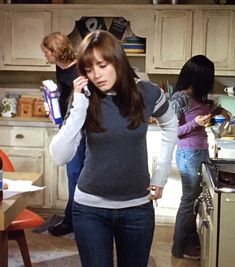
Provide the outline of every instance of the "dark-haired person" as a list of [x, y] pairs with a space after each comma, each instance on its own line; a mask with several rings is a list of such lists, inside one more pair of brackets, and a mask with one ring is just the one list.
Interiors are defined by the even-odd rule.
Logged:
[[[73, 157], [81, 138], [81, 130], [85, 130], [86, 140], [86, 157], [75, 192], [73, 208], [73, 221], [75, 236], [81, 260], [83, 267], [113, 267], [113, 243], [115, 240], [118, 267], [147, 267], [155, 224], [154, 208], [152, 201], [162, 197], [162, 191], [171, 168], [171, 160], [177, 137], [177, 130], [178, 124], [176, 116], [162, 90], [151, 82], [135, 80], [135, 73], [130, 65], [120, 42], [109, 32], [100, 30], [88, 34], [80, 44], [78, 51], [78, 67], [80, 75], [74, 82], [74, 96], [73, 107], [67, 120], [50, 144], [50, 150], [53, 160], [59, 165], [66, 163]], [[151, 179], [148, 170], [146, 139], [149, 119], [152, 115], [156, 117], [162, 130], [161, 155], [158, 162], [158, 166]], [[91, 93], [88, 99], [83, 92], [87, 83]]]
[[[172, 254], [178, 258], [187, 258], [196, 260], [200, 258], [200, 244], [197, 231], [196, 218], [197, 216], [194, 210], [194, 203], [201, 191], [201, 185], [200, 187], [201, 178], [199, 174], [202, 162], [207, 160], [209, 156], [207, 134], [205, 128], [212, 116], [211, 111], [207, 104], [208, 94], [212, 92], [214, 84], [214, 63], [206, 57], [202, 55], [196, 55], [189, 59], [182, 68], [175, 86], [173, 95], [170, 100], [171, 104], [177, 115], [179, 122], [179, 128], [176, 155], [176, 162], [180, 173], [182, 184], [182, 196], [180, 205], [177, 214], [173, 239]], [[220, 111], [228, 120], [231, 114], [221, 107]]]
[[[67, 111], [71, 94], [73, 90], [73, 80], [78, 77], [77, 66], [77, 60], [70, 41], [67, 36], [59, 32], [53, 32], [43, 38], [41, 45], [41, 48], [48, 62], [56, 65], [56, 76], [59, 93], [59, 103], [61, 114], [64, 120]], [[72, 215], [72, 206], [74, 194], [75, 189], [80, 172], [83, 165], [85, 154], [85, 139], [84, 135], [82, 140], [73, 159], [67, 163], [68, 189], [68, 201], [64, 212], [65, 216], [61, 222], [48, 228], [49, 233], [55, 236], [64, 235], [73, 232]]]

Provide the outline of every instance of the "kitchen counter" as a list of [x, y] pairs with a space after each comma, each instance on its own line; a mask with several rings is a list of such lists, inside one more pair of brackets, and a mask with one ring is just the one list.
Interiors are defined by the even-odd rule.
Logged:
[[[15, 117], [8, 118], [6, 117], [0, 117], [0, 126], [13, 126], [32, 127], [39, 127], [54, 128], [58, 128], [58, 125], [53, 124], [51, 120], [47, 117], [38, 117], [26, 118], [22, 118], [17, 116]], [[162, 129], [156, 124], [149, 124], [148, 129], [150, 131], [159, 131]]]
[[58, 127], [57, 125], [53, 124], [49, 118], [47, 117], [38, 117], [26, 118], [22, 118], [17, 116], [15, 117], [8, 118], [6, 117], [0, 117], [0, 126], [13, 126], [32, 127], [42, 127], [51, 128]]
[[[235, 140], [225, 140], [220, 138], [216, 138], [215, 141], [216, 146], [220, 148], [235, 149]], [[234, 152], [234, 158], [235, 156], [235, 150]]]

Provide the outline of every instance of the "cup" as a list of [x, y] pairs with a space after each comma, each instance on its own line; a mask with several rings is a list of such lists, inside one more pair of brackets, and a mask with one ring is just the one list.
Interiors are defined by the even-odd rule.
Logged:
[[224, 90], [228, 95], [229, 96], [234, 96], [235, 91], [235, 87], [232, 86], [224, 88]]

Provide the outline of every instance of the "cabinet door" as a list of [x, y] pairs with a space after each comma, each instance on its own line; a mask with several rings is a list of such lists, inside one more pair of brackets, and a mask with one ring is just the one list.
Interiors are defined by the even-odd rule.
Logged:
[[[4, 150], [8, 155], [13, 164], [14, 167], [17, 172], [35, 172], [44, 173], [44, 153], [42, 150], [36, 149], [28, 149], [13, 147], [3, 147]], [[43, 204], [43, 198], [44, 190], [38, 192], [32, 199], [30, 206], [42, 206]], [[34, 185], [43, 186], [44, 184], [43, 177]]]
[[1, 69], [12, 70], [22, 70], [22, 68], [25, 70], [51, 70], [50, 65], [46, 63], [46, 60], [41, 50], [40, 45], [44, 36], [51, 32], [51, 20], [52, 18], [51, 11], [39, 11], [35, 10], [28, 11], [30, 10], [25, 11], [19, 10], [5, 12], [4, 24], [3, 53], [3, 60], [2, 64]]
[[152, 71], [158, 73], [166, 73], [166, 69], [174, 69], [179, 70], [185, 62], [191, 55], [192, 26], [192, 10], [158, 10], [156, 13], [155, 29], [154, 38], [153, 49], [152, 53], [153, 55]]
[[66, 171], [66, 166], [56, 166], [56, 165], [53, 161], [50, 155], [49, 148], [49, 146], [53, 137], [58, 133], [58, 128], [47, 128], [46, 130], [45, 147], [45, 180], [46, 188], [44, 196], [44, 204], [46, 207], [53, 208], [57, 208], [64, 209], [67, 203], [68, 197], [68, 181]]
[[198, 13], [195, 22], [195, 28], [198, 27], [197, 39], [194, 40], [195, 46], [201, 46], [198, 49], [200, 53], [205, 55], [215, 63], [215, 68], [218, 75], [226, 74], [226, 71], [235, 70], [235, 57], [234, 53], [235, 45], [234, 46], [235, 39], [235, 35], [234, 31], [235, 25], [235, 17], [232, 11], [228, 10], [212, 11], [214, 10], [204, 10]]
[[61, 166], [59, 167], [58, 168], [57, 185], [56, 203], [56, 207], [59, 208], [65, 208], [66, 204], [67, 204], [68, 196], [68, 180], [67, 175], [66, 166]]

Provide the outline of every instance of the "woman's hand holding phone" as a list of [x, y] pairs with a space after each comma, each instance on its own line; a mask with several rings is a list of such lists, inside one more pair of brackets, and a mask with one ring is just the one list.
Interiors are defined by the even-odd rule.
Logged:
[[87, 86], [88, 82], [88, 79], [83, 76], [80, 76], [74, 80], [73, 83], [74, 88], [74, 92], [83, 93], [88, 97], [90, 96], [90, 92]]

